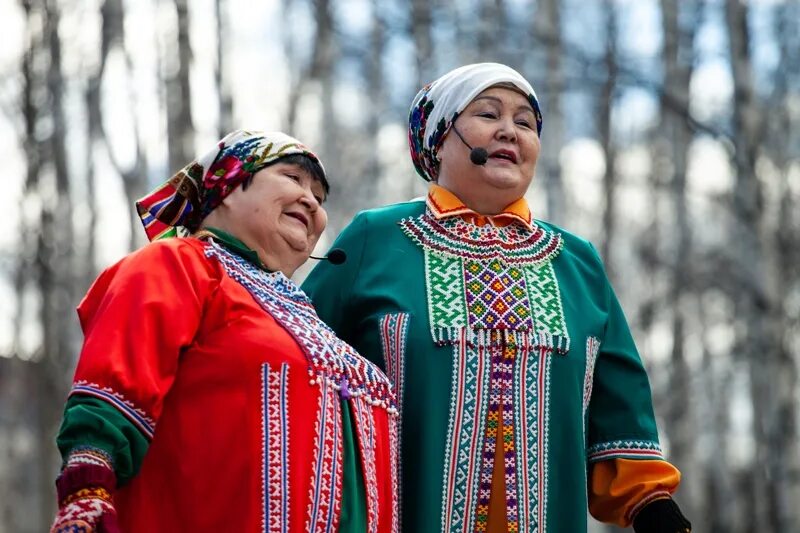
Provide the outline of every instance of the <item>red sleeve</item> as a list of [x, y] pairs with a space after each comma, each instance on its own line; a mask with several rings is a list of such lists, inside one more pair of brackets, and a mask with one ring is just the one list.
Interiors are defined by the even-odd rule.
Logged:
[[102, 273], [77, 308], [84, 335], [84, 342], [77, 368], [71, 395], [80, 394], [98, 397], [110, 403], [132, 421], [150, 439], [162, 410], [164, 397], [174, 381], [181, 352], [192, 343], [200, 324], [205, 303], [218, 285], [221, 276], [215, 265], [203, 255], [203, 243], [193, 239], [170, 239], [150, 244], [128, 256]]

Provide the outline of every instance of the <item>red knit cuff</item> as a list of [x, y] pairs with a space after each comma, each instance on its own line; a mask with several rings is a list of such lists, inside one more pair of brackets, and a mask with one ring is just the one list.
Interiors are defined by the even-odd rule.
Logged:
[[90, 451], [82, 450], [72, 454], [68, 457], [64, 468], [56, 481], [56, 485], [59, 504], [63, 503], [70, 495], [82, 489], [98, 487], [104, 489], [110, 494], [116, 489], [116, 476], [107, 455], [101, 451]]

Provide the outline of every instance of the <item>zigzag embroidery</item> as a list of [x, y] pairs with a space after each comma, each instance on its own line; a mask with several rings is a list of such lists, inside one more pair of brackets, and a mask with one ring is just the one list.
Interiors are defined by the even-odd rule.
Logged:
[[625, 457], [648, 458], [663, 460], [663, 452], [658, 442], [646, 440], [616, 440], [595, 444], [587, 449], [587, 456], [589, 461], [593, 462], [612, 458]]
[[242, 285], [253, 297], [259, 305], [290, 333], [303, 350], [309, 365], [310, 383], [315, 384], [326, 382], [335, 389], [342, 391], [342, 396], [362, 397], [370, 404], [384, 408], [391, 414], [396, 416], [396, 400], [389, 380], [375, 365], [363, 358], [350, 346], [342, 341], [317, 315], [311, 302], [302, 290], [280, 272], [267, 273], [255, 267], [245, 260], [229, 252], [209, 238], [205, 253], [207, 257], [215, 257], [230, 277]]
[[152, 439], [155, 428], [155, 421], [142, 410], [136, 407], [133, 403], [129, 401], [120, 393], [108, 387], [101, 387], [100, 385], [81, 380], [75, 382], [69, 395], [71, 396], [76, 394], [96, 397], [106, 401], [116, 408], [139, 428], [144, 433], [147, 438]]
[[497, 227], [491, 225], [479, 226], [469, 223], [457, 216], [438, 220], [427, 211], [423, 215], [404, 219], [398, 222], [404, 233], [421, 247], [445, 256], [482, 261], [498, 260], [505, 264], [520, 266], [532, 266], [553, 260], [560, 252], [563, 246], [563, 241], [560, 234], [546, 230], [534, 224], [532, 231], [519, 224]]

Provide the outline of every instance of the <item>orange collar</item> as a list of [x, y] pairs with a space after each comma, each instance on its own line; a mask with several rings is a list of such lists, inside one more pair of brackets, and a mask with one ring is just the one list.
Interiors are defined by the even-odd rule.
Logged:
[[530, 209], [527, 202], [524, 198], [520, 198], [504, 208], [502, 212], [495, 215], [488, 216], [479, 214], [469, 208], [456, 196], [448, 190], [432, 182], [430, 186], [426, 202], [428, 207], [435, 218], [440, 219], [455, 216], [461, 216], [479, 226], [490, 224], [500, 227], [508, 225], [514, 222], [519, 222], [529, 229], [533, 229]]

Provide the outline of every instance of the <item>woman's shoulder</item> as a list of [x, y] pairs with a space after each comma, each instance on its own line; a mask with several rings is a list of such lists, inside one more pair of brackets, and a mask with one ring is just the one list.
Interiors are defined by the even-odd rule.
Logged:
[[570, 257], [577, 258], [603, 270], [604, 268], [598, 253], [593, 244], [587, 239], [573, 233], [552, 223], [539, 220], [535, 220], [536, 225], [546, 231], [559, 235], [562, 242], [562, 249], [561, 254]]
[[424, 197], [404, 202], [397, 203], [360, 211], [356, 215], [347, 228], [384, 229], [391, 226], [396, 226], [397, 222], [405, 218], [422, 214], [425, 209]]
[[361, 212], [358, 216], [364, 216], [371, 224], [395, 224], [400, 220], [407, 217], [421, 215], [425, 210], [425, 203], [424, 198], [419, 198], [408, 201], [391, 204], [367, 210]]
[[215, 273], [216, 269], [211, 261], [206, 257], [205, 250], [207, 243], [199, 239], [191, 237], [178, 237], [158, 240], [147, 244], [132, 252], [110, 267], [105, 271], [119, 274], [152, 271], [175, 270], [191, 275], [193, 273], [205, 276], [217, 277]]
[[154, 241], [146, 244], [125, 257], [122, 261], [135, 262], [139, 262], [151, 260], [175, 258], [184, 261], [190, 261], [200, 259], [206, 256], [204, 252], [207, 243], [199, 239], [191, 237], [173, 237]]

